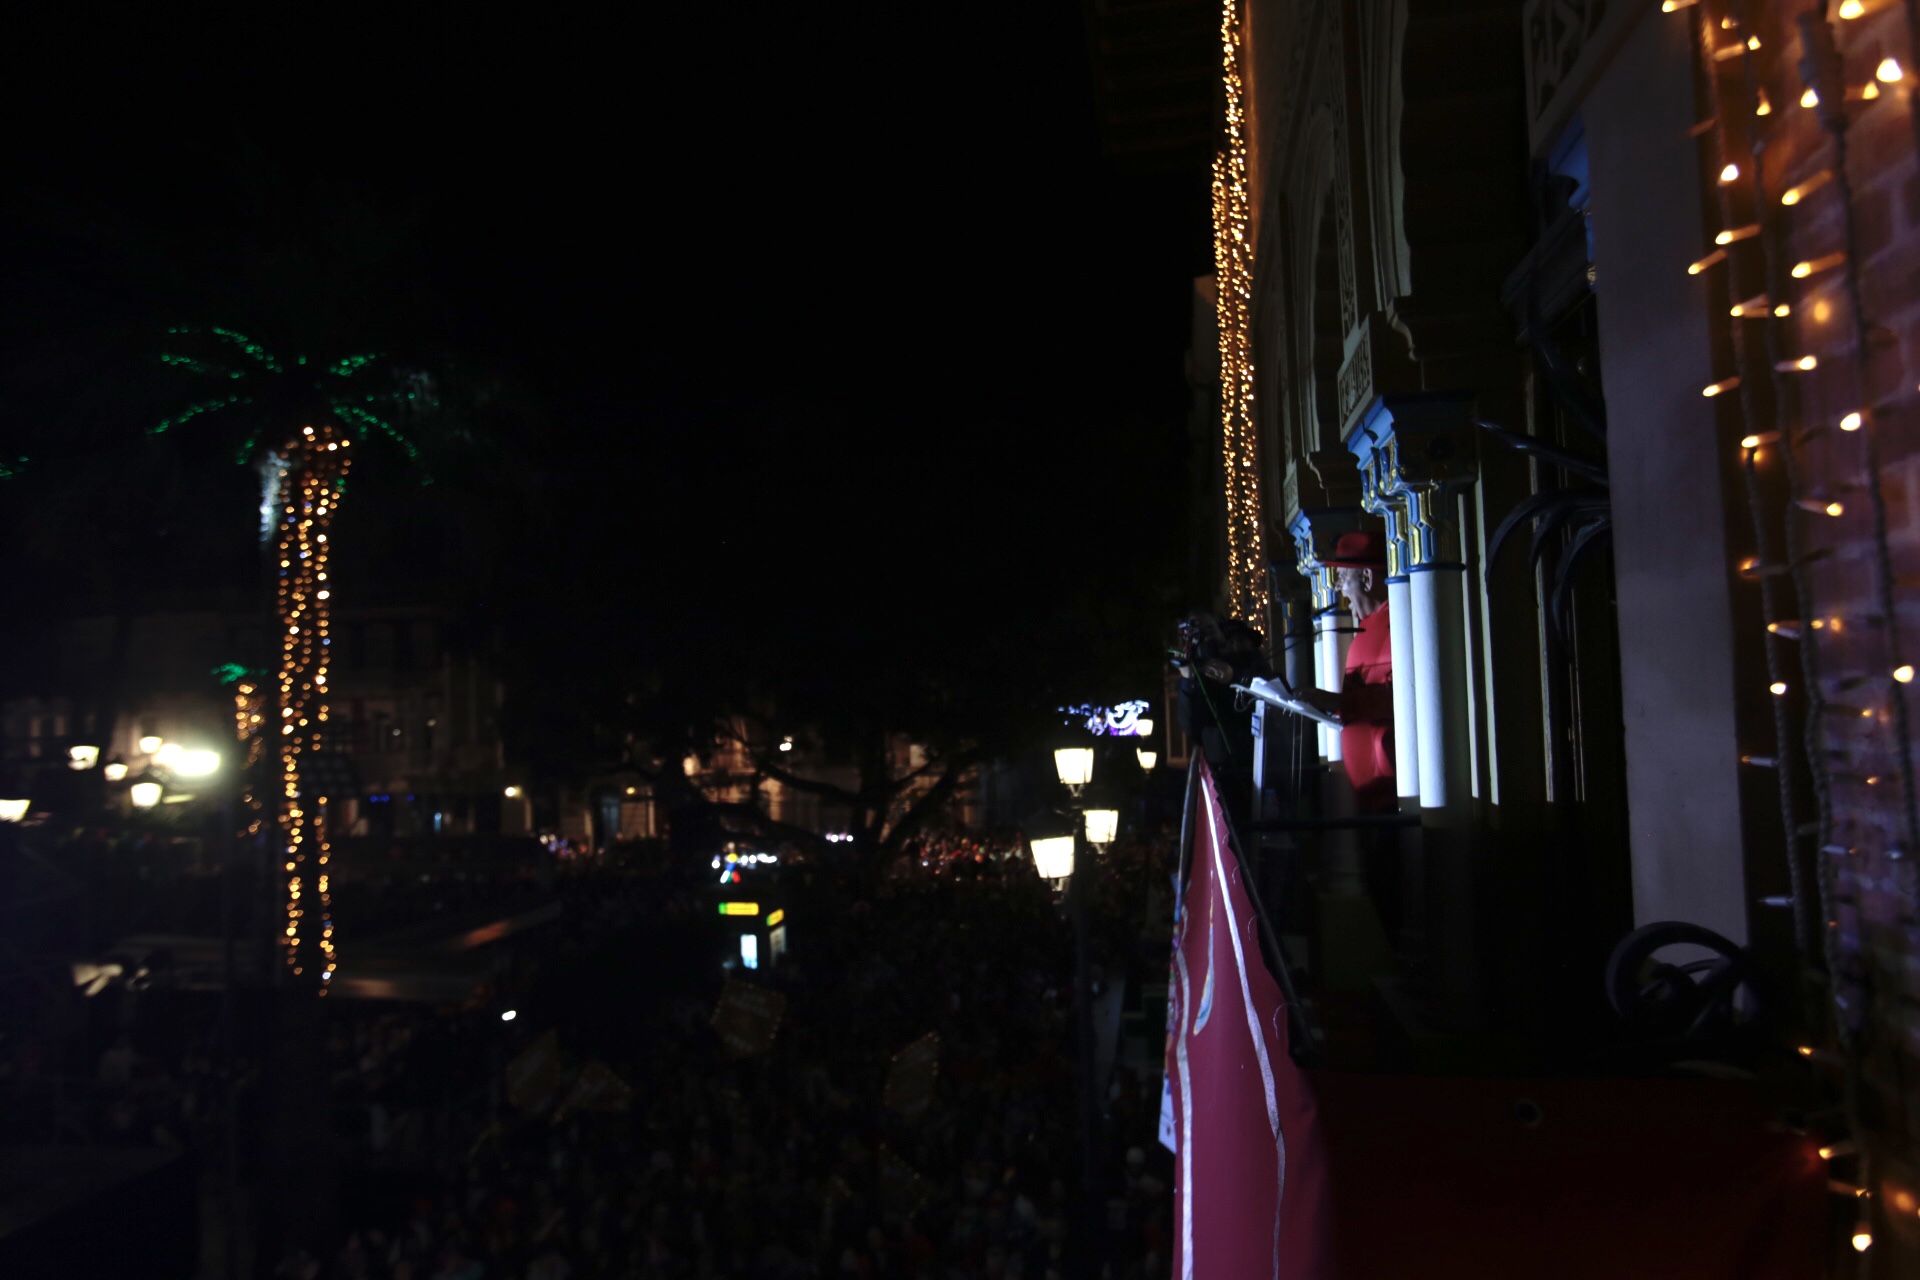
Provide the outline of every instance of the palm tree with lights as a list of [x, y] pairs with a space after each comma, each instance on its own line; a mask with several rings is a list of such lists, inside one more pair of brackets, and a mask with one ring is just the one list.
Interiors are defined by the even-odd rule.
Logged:
[[171, 328], [159, 362], [211, 386], [210, 391], [147, 429], [150, 437], [163, 437], [187, 427], [231, 426], [234, 463], [258, 468], [262, 479], [261, 537], [269, 546], [280, 653], [271, 682], [242, 678], [234, 688], [235, 731], [251, 767], [272, 759], [268, 782], [254, 777], [243, 799], [251, 835], [273, 826], [286, 891], [282, 957], [295, 978], [311, 977], [324, 996], [336, 971], [327, 798], [313, 793], [304, 766], [323, 746], [328, 718], [333, 584], [330, 535], [359, 446], [376, 441], [392, 446], [412, 465], [420, 464], [420, 447], [394, 420], [420, 421], [437, 405], [431, 377], [403, 370], [379, 353], [355, 353], [325, 360], [277, 353], [240, 330], [221, 326]]

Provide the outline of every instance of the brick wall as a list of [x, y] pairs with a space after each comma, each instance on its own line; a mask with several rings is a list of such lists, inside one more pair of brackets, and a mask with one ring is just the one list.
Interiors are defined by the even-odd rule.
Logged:
[[[1842, 1022], [1856, 1028], [1866, 1055], [1862, 1118], [1879, 1158], [1870, 1178], [1891, 1220], [1874, 1271], [1920, 1246], [1920, 1174], [1912, 1155], [1920, 1143], [1920, 943], [1909, 746], [1902, 705], [1917, 690], [1892, 678], [1901, 663], [1920, 663], [1920, 211], [1911, 33], [1901, 0], [1866, 0], [1861, 17], [1831, 22], [1848, 91], [1845, 176], [1820, 108], [1803, 106], [1801, 3], [1703, 4], [1688, 20], [1707, 23], [1714, 48], [1758, 36], [1751, 67], [1773, 110], [1754, 119], [1742, 56], [1713, 63], [1721, 112], [1736, 111], [1763, 143], [1766, 235], [1737, 249], [1731, 272], [1762, 280], [1768, 254], [1781, 282], [1787, 265], [1846, 252], [1849, 199], [1859, 253], [1840, 265], [1789, 281], [1769, 301], [1791, 303], [1791, 317], [1728, 324], [1775, 327], [1773, 355], [1817, 358], [1817, 368], [1777, 376], [1751, 355], [1763, 346], [1750, 341], [1739, 373], [1768, 383], [1767, 401], [1796, 445], [1792, 494], [1775, 474], [1769, 491], [1797, 525], [1806, 564], [1800, 638], [1780, 643], [1813, 648], [1822, 700], [1811, 782], [1828, 788], [1832, 819], [1827, 851], [1811, 854], [1828, 891], [1821, 920]], [[1875, 81], [1875, 68], [1890, 55], [1907, 74], [1898, 84]], [[1720, 29], [1718, 17], [1743, 11], [1752, 27]], [[1840, 431], [1843, 415], [1864, 412], [1863, 430]], [[1800, 183], [1808, 186], [1798, 203], [1785, 207], [1780, 195]], [[1873, 499], [1876, 487], [1884, 505], [1884, 539]], [[1802, 653], [1796, 651], [1788, 668], [1803, 680]], [[1719, 156], [1747, 166], [1750, 155]]]

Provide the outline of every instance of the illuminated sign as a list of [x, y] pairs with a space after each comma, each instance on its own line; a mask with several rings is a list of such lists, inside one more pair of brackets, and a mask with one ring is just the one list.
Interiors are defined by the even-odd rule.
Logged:
[[759, 967], [758, 940], [756, 935], [750, 933], [740, 935], [739, 943], [742, 964], [745, 969], [755, 970]]
[[1083, 724], [1087, 731], [1096, 736], [1128, 736], [1141, 737], [1152, 736], [1154, 721], [1149, 717], [1150, 705], [1146, 700], [1133, 700], [1109, 706], [1094, 704], [1082, 704], [1058, 708], [1067, 723]]
[[766, 924], [768, 928], [772, 928], [781, 924], [786, 916], [783, 908], [771, 911], [766, 918]]
[[720, 902], [718, 906], [718, 914], [724, 916], [756, 916], [760, 914], [760, 905], [756, 902]]

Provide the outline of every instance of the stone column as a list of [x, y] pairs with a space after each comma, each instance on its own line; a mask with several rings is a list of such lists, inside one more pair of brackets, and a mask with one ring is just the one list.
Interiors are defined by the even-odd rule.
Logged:
[[1457, 523], [1451, 518], [1454, 490], [1444, 483], [1404, 483], [1411, 536], [1409, 575], [1418, 748], [1419, 792], [1422, 811], [1440, 810], [1454, 817], [1464, 813], [1470, 801], [1467, 666], [1467, 638], [1465, 630], [1465, 568], [1459, 549]]
[[1406, 641], [1401, 641], [1401, 614], [1393, 615], [1397, 734], [1402, 720], [1401, 672], [1410, 673], [1416, 785], [1401, 792], [1416, 792], [1422, 821], [1417, 849], [1408, 849], [1405, 947], [1417, 981], [1434, 999], [1433, 1011], [1447, 1026], [1466, 1027], [1479, 1021], [1476, 908], [1480, 855], [1471, 826], [1469, 666], [1465, 573], [1455, 512], [1459, 487], [1471, 481], [1470, 398], [1428, 393], [1377, 397], [1347, 440], [1383, 509], [1395, 511], [1395, 532], [1404, 543]]
[[1393, 696], [1397, 795], [1417, 808], [1420, 793], [1418, 729], [1409, 555], [1403, 504], [1382, 494], [1379, 479], [1379, 457], [1362, 469], [1362, 507], [1384, 520], [1387, 556], [1386, 580], [1393, 673]]

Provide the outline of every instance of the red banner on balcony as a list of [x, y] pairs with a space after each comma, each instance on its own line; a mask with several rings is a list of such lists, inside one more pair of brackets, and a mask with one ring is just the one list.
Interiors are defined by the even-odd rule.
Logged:
[[1551, 1277], [1555, 1280], [1612, 1280], [1625, 1275], [1693, 1280], [1782, 1280], [1820, 1273], [1827, 1226], [1827, 1171], [1812, 1139], [1784, 1127], [1764, 1090], [1752, 1081], [1690, 1078], [1450, 1077], [1301, 1070], [1290, 1057], [1288, 1012], [1280, 985], [1263, 960], [1257, 917], [1240, 871], [1215, 783], [1202, 762], [1192, 803], [1187, 884], [1176, 929], [1169, 1002], [1163, 1137], [1175, 1158], [1174, 1280], [1370, 1280], [1374, 1277]]
[[1307, 1078], [1288, 1055], [1287, 1009], [1279, 986], [1261, 954], [1258, 919], [1228, 837], [1228, 825], [1213, 778], [1202, 760], [1191, 819], [1191, 867], [1176, 934], [1170, 990], [1167, 1061], [1176, 1170], [1173, 1276], [1178, 1280], [1256, 1280], [1262, 1276], [1302, 1280], [1326, 1275], [1328, 1204], [1326, 1161]]

